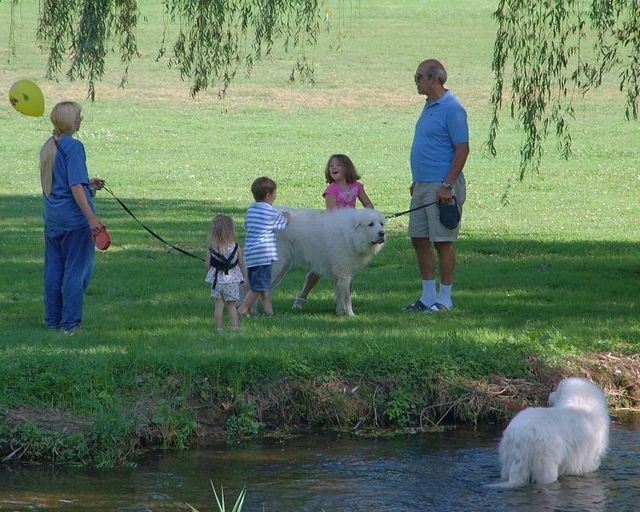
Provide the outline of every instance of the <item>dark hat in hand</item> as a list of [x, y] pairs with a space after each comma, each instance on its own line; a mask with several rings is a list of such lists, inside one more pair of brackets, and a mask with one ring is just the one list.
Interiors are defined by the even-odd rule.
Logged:
[[445, 203], [438, 203], [440, 221], [443, 226], [450, 230], [456, 229], [460, 221], [461, 215], [456, 198], [453, 195], [452, 201]]

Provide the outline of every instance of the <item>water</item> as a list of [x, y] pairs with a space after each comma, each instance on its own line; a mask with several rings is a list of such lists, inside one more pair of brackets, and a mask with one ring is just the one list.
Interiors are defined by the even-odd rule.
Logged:
[[228, 446], [215, 445], [181, 454], [155, 454], [146, 459], [135, 469], [99, 472], [65, 468], [0, 466], [0, 510], [15, 511], [162, 511], [189, 510], [187, 502], [202, 512], [217, 511], [210, 482], [224, 485], [228, 511], [244, 484], [248, 489], [243, 512], [337, 512], [392, 511], [477, 512], [481, 511], [632, 512], [640, 511], [640, 425], [613, 426], [610, 451], [600, 471], [588, 476], [565, 478], [543, 489], [528, 488], [506, 491], [486, 487], [498, 479], [497, 448], [499, 432], [459, 430], [389, 439], [365, 439], [348, 435], [312, 436], [294, 439]]

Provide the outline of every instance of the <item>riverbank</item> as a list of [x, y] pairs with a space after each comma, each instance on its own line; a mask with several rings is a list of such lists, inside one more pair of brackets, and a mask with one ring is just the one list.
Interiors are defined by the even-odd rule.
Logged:
[[[494, 374], [479, 380], [436, 378], [432, 379], [416, 377], [417, 386], [413, 389], [395, 387], [394, 378], [370, 380], [334, 379], [330, 382], [283, 383], [269, 396], [247, 395], [256, 405], [256, 421], [265, 426], [265, 434], [321, 428], [356, 432], [363, 430], [371, 435], [396, 429], [399, 434], [405, 430], [418, 431], [460, 424], [506, 424], [517, 411], [530, 406], [546, 406], [549, 394], [560, 380], [567, 376], [582, 376], [596, 382], [606, 393], [612, 416], [618, 411], [640, 412], [640, 356], [627, 356], [596, 353], [582, 356], [564, 367], [551, 369], [530, 358], [530, 376], [521, 378], [508, 378]], [[224, 404], [198, 405], [197, 421], [203, 436], [224, 434], [224, 426], [228, 420]], [[302, 404], [295, 402], [303, 396], [307, 414], [296, 414], [292, 409], [300, 409]]]
[[428, 431], [458, 424], [506, 424], [515, 413], [527, 406], [545, 405], [548, 394], [563, 376], [580, 375], [591, 379], [605, 390], [613, 417], [618, 412], [640, 409], [640, 357], [606, 353], [594, 353], [580, 357], [563, 367], [548, 368], [532, 357], [528, 360], [529, 376], [511, 379], [494, 374], [479, 380], [430, 378], [423, 374], [407, 375], [402, 383], [394, 376], [371, 378], [334, 375], [333, 379], [281, 380], [259, 389], [245, 389], [241, 396], [228, 395], [222, 396], [204, 388], [185, 399], [160, 404], [155, 397], [165, 394], [160, 389], [132, 403], [121, 403], [122, 415], [113, 425], [104, 424], [105, 418], [76, 415], [56, 408], [49, 409], [22, 407], [2, 411], [0, 430], [0, 459], [4, 463], [29, 462], [46, 462], [100, 466], [132, 465], [147, 450], [164, 447], [186, 449], [211, 440], [235, 441], [263, 436], [279, 436], [324, 430], [337, 430], [372, 436]]

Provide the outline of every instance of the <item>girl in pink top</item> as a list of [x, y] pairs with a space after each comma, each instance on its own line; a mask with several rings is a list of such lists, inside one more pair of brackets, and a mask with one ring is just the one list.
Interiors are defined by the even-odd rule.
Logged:
[[[325, 199], [325, 205], [327, 210], [356, 207], [356, 198], [366, 208], [374, 208], [364, 189], [364, 185], [358, 181], [359, 176], [354, 165], [348, 156], [341, 154], [334, 154], [329, 158], [325, 170], [325, 178], [328, 185], [322, 194]], [[308, 272], [302, 290], [293, 302], [292, 310], [302, 310], [306, 301], [308, 294], [320, 279], [319, 275], [313, 272]]]

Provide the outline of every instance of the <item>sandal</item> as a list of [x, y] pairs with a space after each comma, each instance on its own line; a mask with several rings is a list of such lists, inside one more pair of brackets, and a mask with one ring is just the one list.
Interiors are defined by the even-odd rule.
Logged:
[[304, 306], [306, 302], [306, 299], [298, 296], [295, 299], [291, 309], [294, 310], [303, 310]]

